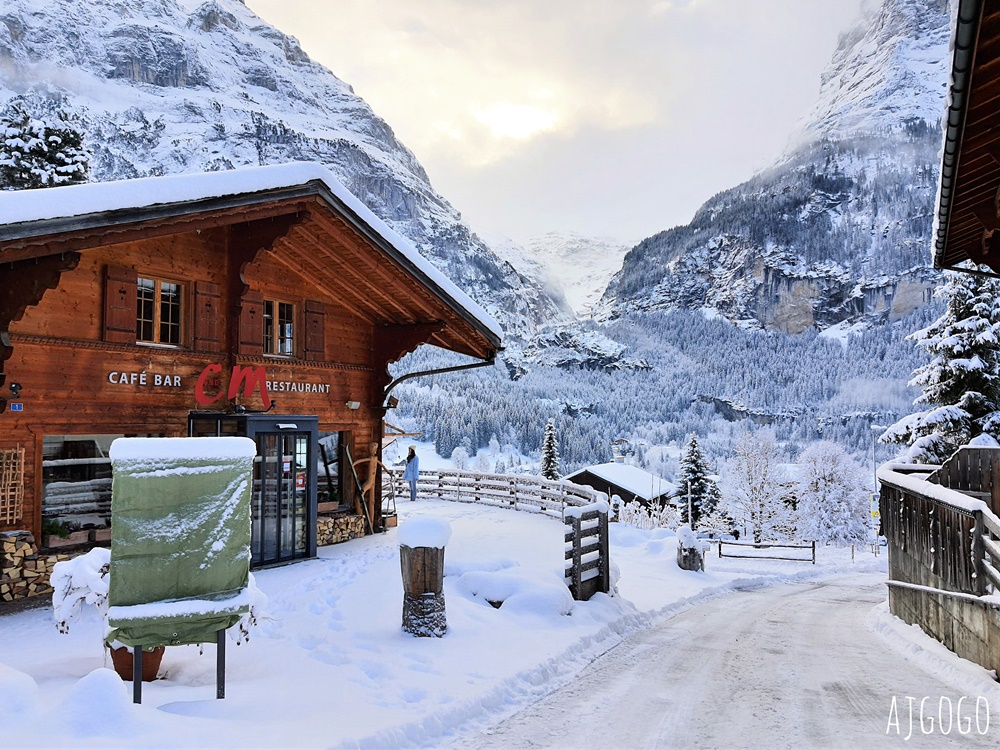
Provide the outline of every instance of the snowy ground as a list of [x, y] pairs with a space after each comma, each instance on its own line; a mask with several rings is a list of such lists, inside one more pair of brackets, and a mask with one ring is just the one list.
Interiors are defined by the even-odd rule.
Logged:
[[[562, 582], [562, 523], [550, 517], [472, 505], [425, 500], [399, 503], [401, 529], [416, 512], [447, 518], [453, 531], [446, 553], [445, 591], [449, 632], [443, 639], [416, 639], [400, 631], [402, 592], [396, 531], [320, 550], [320, 559], [258, 573], [258, 584], [270, 598], [270, 617], [242, 647], [229, 647], [227, 699], [214, 701], [214, 648], [170, 648], [164, 657], [161, 680], [145, 686], [142, 706], [132, 706], [130, 688], [104, 666], [97, 617], [74, 624], [69, 635], [57, 634], [48, 608], [0, 617], [0, 718], [5, 746], [68, 747], [403, 747], [444, 745], [499, 721], [571, 681], [600, 654], [680, 612], [733, 591], [752, 589], [778, 582], [873, 574], [884, 570], [885, 559], [861, 551], [852, 563], [849, 550], [820, 549], [818, 564], [718, 559], [712, 550], [703, 575], [677, 570], [673, 533], [612, 525], [612, 558], [621, 570], [617, 597], [598, 596], [586, 603], [572, 603]], [[977, 685], [990, 685], [988, 677], [947, 654], [934, 653], [929, 640], [885, 618], [872, 620], [871, 635], [888, 639], [938, 675], [951, 670]], [[486, 599], [505, 602], [496, 609]]]

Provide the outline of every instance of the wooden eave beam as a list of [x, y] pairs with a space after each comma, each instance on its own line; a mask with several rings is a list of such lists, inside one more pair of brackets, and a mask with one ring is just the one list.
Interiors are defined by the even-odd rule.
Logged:
[[21, 319], [28, 307], [36, 305], [40, 302], [45, 292], [58, 286], [62, 273], [75, 269], [80, 261], [80, 253], [67, 253], [35, 259], [27, 259], [9, 264], [0, 276], [0, 386], [5, 383], [4, 362], [12, 355], [13, 349], [9, 335], [10, 324]]
[[202, 231], [291, 214], [298, 214], [307, 210], [309, 204], [301, 200], [287, 202], [241, 207], [214, 211], [209, 214], [187, 214], [132, 223], [110, 223], [104, 226], [68, 230], [60, 233], [9, 241], [0, 245], [0, 263], [13, 262], [26, 259], [109, 246], [187, 232]]

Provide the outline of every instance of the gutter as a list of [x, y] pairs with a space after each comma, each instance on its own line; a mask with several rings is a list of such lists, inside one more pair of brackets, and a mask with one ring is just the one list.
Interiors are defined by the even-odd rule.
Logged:
[[400, 376], [391, 382], [384, 390], [383, 394], [382, 409], [392, 408], [389, 405], [390, 393], [396, 386], [407, 380], [417, 377], [463, 371], [495, 365], [496, 361], [496, 356], [499, 350], [494, 350], [487, 359], [481, 361], [460, 365], [414, 372], [405, 374]]
[[954, 51], [949, 105], [947, 110], [938, 202], [937, 229], [933, 261], [933, 268], [943, 270], [943, 260], [953, 204], [955, 183], [964, 132], [975, 53], [984, 4], [984, 0], [959, 0], [954, 40]]

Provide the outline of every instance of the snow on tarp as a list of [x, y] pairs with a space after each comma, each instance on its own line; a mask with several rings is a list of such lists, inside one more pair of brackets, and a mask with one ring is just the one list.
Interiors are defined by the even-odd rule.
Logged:
[[319, 180], [358, 217], [435, 284], [458, 305], [498, 338], [502, 338], [501, 328], [493, 318], [420, 254], [412, 244], [389, 227], [337, 180], [331, 172], [319, 163], [293, 162], [285, 164], [192, 174], [151, 177], [102, 183], [93, 183], [33, 190], [0, 192], [0, 216], [9, 224], [65, 218], [125, 209], [132, 209], [247, 194], [298, 186]]
[[583, 472], [588, 472], [626, 490], [635, 496], [648, 500], [666, 494], [673, 494], [675, 490], [674, 485], [659, 477], [637, 467], [617, 462], [611, 462], [587, 467], [564, 478], [569, 481]]
[[442, 548], [446, 547], [450, 539], [452, 531], [450, 524], [446, 520], [431, 516], [416, 516], [405, 521], [399, 528], [397, 538], [400, 545], [415, 548], [421, 547]]
[[113, 470], [112, 517], [113, 530], [109, 582], [109, 642], [113, 640], [129, 646], [148, 646], [190, 644], [214, 641], [217, 631], [233, 626], [249, 608], [248, 587], [251, 536], [250, 495], [255, 445], [249, 438], [228, 437], [224, 438], [118, 438], [109, 450]]

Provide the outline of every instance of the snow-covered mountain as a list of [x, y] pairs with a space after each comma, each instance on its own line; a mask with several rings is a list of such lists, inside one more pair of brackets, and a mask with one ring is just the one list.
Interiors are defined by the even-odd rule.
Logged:
[[571, 308], [577, 315], [586, 316], [600, 299], [612, 277], [620, 270], [625, 256], [632, 245], [611, 238], [587, 237], [573, 233], [553, 233], [532, 237], [527, 244], [528, 251], [545, 269], [548, 279], [562, 291]]
[[947, 79], [949, 22], [947, 0], [885, 0], [879, 7], [869, 6], [855, 26], [844, 35], [823, 78], [819, 100], [780, 164], [705, 202], [690, 224], [649, 237], [630, 251], [600, 304], [600, 316], [615, 317], [634, 311], [706, 308], [733, 321], [795, 333], [814, 326], [822, 329], [846, 320], [892, 321], [927, 302], [938, 276], [927, 268], [940, 145], [940, 122]]
[[504, 235], [487, 235], [483, 238], [501, 258], [507, 261], [522, 275], [539, 280], [557, 297], [563, 299], [578, 317], [587, 317], [595, 304], [599, 301], [612, 277], [621, 269], [624, 256], [633, 245], [611, 238], [589, 237], [574, 233], [552, 232], [530, 238], [525, 246]]
[[46, 118], [63, 111], [85, 135], [85, 145], [92, 151], [91, 178], [100, 181], [159, 174], [229, 169], [240, 166], [304, 160], [323, 162], [358, 197], [502, 322], [508, 334], [530, 335], [540, 322], [569, 318], [569, 311], [532, 278], [524, 277], [469, 231], [456, 210], [434, 191], [423, 168], [382, 119], [344, 82], [308, 57], [296, 40], [262, 21], [239, 0], [89, 0], [4, 0], [0, 7], [0, 107], [17, 96], [33, 115]]

